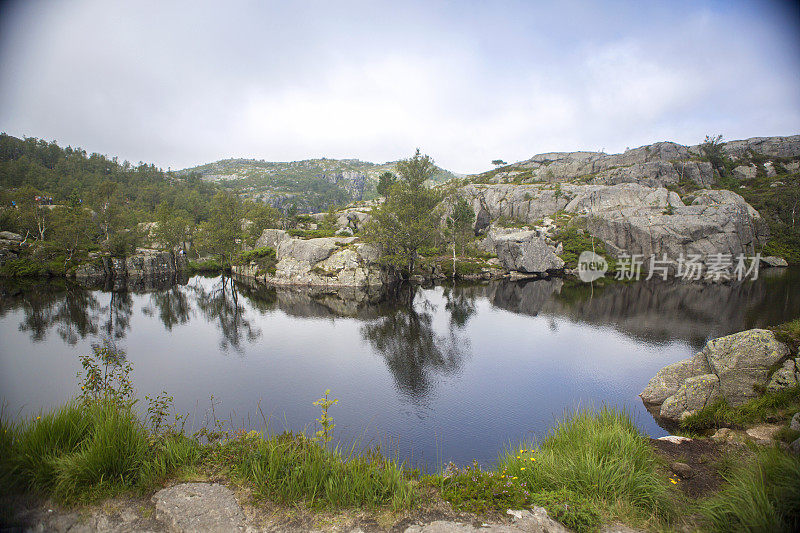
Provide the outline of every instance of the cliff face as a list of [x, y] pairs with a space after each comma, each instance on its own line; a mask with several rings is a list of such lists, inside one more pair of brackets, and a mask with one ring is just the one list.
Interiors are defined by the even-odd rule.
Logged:
[[126, 288], [131, 289], [145, 289], [158, 284], [165, 279], [185, 274], [187, 267], [185, 256], [168, 251], [138, 248], [134, 254], [124, 259], [107, 256], [97, 256], [93, 262], [84, 264], [75, 269], [75, 279], [83, 285], [106, 285], [114, 289]]

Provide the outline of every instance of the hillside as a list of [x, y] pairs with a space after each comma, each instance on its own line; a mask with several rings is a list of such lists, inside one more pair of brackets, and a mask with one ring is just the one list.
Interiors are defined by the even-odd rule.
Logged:
[[[375, 187], [381, 173], [388, 171], [396, 174], [396, 162], [379, 164], [352, 159], [341, 160], [322, 158], [289, 162], [272, 162], [250, 159], [227, 159], [178, 171], [181, 176], [193, 172], [200, 174], [203, 180], [217, 183], [222, 187], [235, 191], [246, 197], [263, 201], [275, 207], [280, 207], [295, 203], [301, 212], [323, 211], [332, 205], [343, 205], [353, 201], [373, 198], [376, 194]], [[433, 181], [442, 182], [454, 177], [452, 173], [440, 168]]]

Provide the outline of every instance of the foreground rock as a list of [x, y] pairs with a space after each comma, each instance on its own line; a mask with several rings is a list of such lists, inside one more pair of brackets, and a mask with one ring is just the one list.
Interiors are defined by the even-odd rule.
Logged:
[[512, 517], [512, 523], [508, 524], [491, 523], [483, 524], [479, 527], [469, 524], [442, 520], [423, 525], [413, 525], [405, 529], [403, 533], [521, 533], [525, 532], [532, 533], [570, 533], [568, 529], [548, 516], [546, 510], [540, 507], [535, 507], [531, 510], [509, 510], [508, 514]]
[[214, 483], [184, 483], [156, 492], [152, 498], [156, 508], [156, 518], [167, 526], [168, 530], [178, 533], [205, 532], [217, 532], [221, 533], [245, 530], [245, 515], [231, 490], [222, 485]]
[[740, 405], [767, 389], [778, 390], [797, 384], [797, 359], [790, 359], [790, 348], [777, 340], [770, 330], [754, 329], [708, 341], [705, 347], [692, 358], [677, 362], [662, 369], [650, 381], [640, 396], [649, 409], [662, 419], [676, 422], [720, 399], [724, 399], [732, 406]]

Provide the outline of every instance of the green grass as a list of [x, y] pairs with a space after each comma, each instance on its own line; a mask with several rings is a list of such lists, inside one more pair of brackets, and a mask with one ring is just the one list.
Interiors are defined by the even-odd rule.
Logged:
[[772, 328], [778, 340], [790, 346], [795, 354], [797, 352], [799, 346], [800, 348], [800, 318], [794, 320]]
[[357, 451], [356, 444], [345, 450], [336, 447], [331, 449], [301, 435], [285, 434], [264, 438], [253, 432], [202, 445], [199, 440], [170, 431], [158, 434], [151, 433], [130, 408], [107, 400], [83, 404], [73, 402], [53, 411], [14, 424], [0, 416], [0, 489], [5, 493], [31, 493], [53, 497], [63, 503], [90, 502], [102, 498], [130, 492], [147, 492], [185, 471], [200, 469], [223, 474], [235, 480], [253, 487], [256, 494], [288, 503], [304, 502], [314, 507], [367, 507], [390, 506], [395, 509], [410, 507], [414, 500], [413, 471], [373, 450]]
[[700, 504], [699, 509], [707, 527], [713, 531], [756, 531], [791, 532], [800, 530], [800, 459], [786, 454], [776, 449], [767, 449], [759, 452], [755, 460], [734, 468], [726, 477], [727, 485], [718, 493]]
[[625, 412], [604, 408], [596, 412], [587, 410], [577, 412], [559, 423], [540, 444], [526, 443], [505, 452], [499, 459], [495, 472], [480, 472], [476, 466], [450, 478], [439, 480], [442, 496], [461, 509], [482, 512], [492, 509], [501, 510], [520, 505], [542, 505], [559, 520], [578, 531], [592, 531], [604, 521], [619, 520], [629, 523], [646, 524], [669, 522], [675, 514], [673, 493], [647, 438], [640, 434]]
[[724, 427], [740, 428], [753, 423], [763, 422], [769, 415], [780, 414], [784, 411], [793, 413], [800, 408], [800, 385], [779, 391], [770, 391], [739, 406], [731, 407], [725, 399], [717, 400], [705, 408], [687, 417], [680, 422], [681, 429], [692, 432], [698, 432], [708, 429]]
[[277, 260], [275, 248], [270, 247], [261, 247], [241, 253], [233, 262], [236, 265], [246, 265], [252, 262], [255, 262], [261, 270], [274, 274], [276, 270]]
[[302, 501], [313, 507], [375, 507], [389, 505], [395, 509], [410, 507], [414, 498], [411, 471], [373, 451], [356, 452], [355, 446], [343, 450], [337, 447], [330, 449], [300, 434], [286, 433], [264, 439], [252, 434], [243, 436], [228, 442], [215, 453], [228, 459], [221, 460], [230, 464], [231, 471], [241, 480], [253, 485], [257, 494], [287, 502]]
[[133, 489], [145, 490], [177, 469], [196, 460], [197, 455], [181, 447], [181, 439], [174, 437], [165, 438], [159, 445], [130, 409], [108, 402], [85, 404], [71, 402], [55, 410], [14, 424], [6, 420], [2, 421], [3, 438], [2, 443], [3, 458], [0, 462], [0, 483], [4, 491], [28, 492], [53, 496], [64, 502], [84, 501]]
[[202, 273], [216, 273], [225, 270], [225, 267], [221, 261], [217, 259], [208, 259], [200, 261], [188, 261], [188, 270], [189, 274]]

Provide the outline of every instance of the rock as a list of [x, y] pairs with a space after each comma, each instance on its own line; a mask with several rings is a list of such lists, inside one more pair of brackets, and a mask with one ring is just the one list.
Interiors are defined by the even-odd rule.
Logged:
[[739, 166], [734, 168], [732, 172], [733, 177], [739, 180], [751, 180], [756, 178], [757, 174], [757, 167], [754, 165], [749, 165], [747, 166]]
[[760, 424], [745, 430], [747, 435], [758, 443], [772, 443], [776, 434], [781, 428], [781, 425], [775, 424]]
[[671, 471], [680, 477], [684, 479], [688, 479], [694, 476], [694, 472], [691, 466], [685, 463], [681, 462], [673, 462], [670, 466]]
[[288, 258], [313, 265], [329, 257], [340, 245], [349, 243], [348, 238], [329, 238], [301, 239], [291, 238], [280, 242], [277, 249], [277, 259], [280, 261]]
[[378, 263], [380, 251], [372, 245], [359, 242], [353, 237], [333, 237], [335, 238], [299, 239], [286, 239], [278, 243], [277, 262], [274, 272], [261, 272], [256, 264], [234, 266], [232, 270], [239, 278], [249, 282], [265, 283], [277, 286], [304, 286], [336, 289], [345, 287], [360, 288], [378, 287], [391, 281], [386, 273]]
[[780, 368], [773, 373], [767, 386], [767, 389], [771, 391], [777, 391], [796, 386], [798, 382], [800, 371], [797, 366], [797, 361], [792, 359], [787, 359]]
[[505, 269], [526, 273], [545, 273], [563, 269], [564, 261], [556, 255], [545, 242], [535, 231], [522, 231], [500, 236], [495, 241], [495, 251]]
[[20, 242], [23, 240], [23, 237], [19, 234], [8, 231], [0, 231], [0, 240], [4, 240]]
[[403, 533], [520, 533], [524, 532], [537, 533], [569, 533], [569, 530], [559, 523], [549, 517], [545, 509], [540, 507], [534, 507], [530, 510], [508, 510], [507, 514], [512, 517], [512, 524], [492, 523], [484, 523], [479, 527], [469, 524], [441, 520], [422, 525], [413, 525], [405, 529]]
[[705, 357], [713, 372], [719, 378], [721, 395], [733, 406], [739, 405], [759, 394], [754, 387], [766, 387], [769, 381], [771, 367], [789, 355], [789, 350], [786, 345], [776, 340], [773, 332], [761, 329], [752, 329], [709, 341], [700, 353]]
[[799, 438], [795, 440], [789, 445], [789, 450], [796, 455], [800, 455], [800, 438]]
[[800, 412], [796, 413], [795, 413], [791, 420], [789, 425], [790, 429], [796, 431], [800, 431]]
[[350, 227], [346, 227], [338, 230], [334, 233], [338, 236], [343, 236], [348, 237], [353, 236], [353, 231]]
[[711, 436], [712, 440], [719, 441], [726, 441], [730, 439], [732, 432], [730, 428], [720, 428]]
[[684, 442], [688, 442], [693, 440], [687, 437], [671, 435], [661, 437], [656, 440], [658, 440], [670, 442], [674, 444], [680, 444]]
[[106, 255], [93, 257], [91, 261], [77, 266], [73, 274], [77, 281], [86, 285], [94, 285], [105, 282], [110, 282], [115, 289], [141, 287], [152, 282], [159, 282], [171, 277], [185, 272], [187, 268], [186, 256], [168, 251], [143, 248], [136, 248], [135, 253], [125, 258], [117, 258]]
[[789, 347], [776, 340], [772, 331], [753, 329], [708, 341], [703, 349], [690, 360], [685, 360], [665, 367], [652, 378], [640, 396], [646, 405], [659, 406], [658, 413], [661, 418], [674, 421], [681, 420], [690, 414], [705, 407], [718, 398], [723, 398], [734, 407], [757, 395], [771, 384], [774, 391], [784, 388], [797, 379], [797, 364], [792, 360], [785, 363], [775, 375], [771, 374], [776, 364], [784, 360], [789, 354]]
[[690, 414], [704, 408], [720, 397], [720, 380], [715, 374], [704, 374], [697, 376], [691, 376], [685, 380], [676, 393], [668, 398], [662, 403], [659, 414], [661, 418], [672, 420], [681, 420]]
[[273, 229], [269, 228], [264, 230], [261, 235], [257, 240], [255, 244], [255, 248], [269, 247], [277, 250], [279, 243], [290, 238], [290, 237], [286, 231], [278, 229]]
[[650, 381], [641, 394], [639, 395], [646, 404], [661, 404], [669, 397], [675, 394], [686, 379], [697, 372], [691, 359], [686, 359], [662, 368]]
[[222, 485], [214, 483], [183, 483], [154, 493], [152, 499], [156, 507], [156, 518], [167, 525], [170, 530], [177, 532], [228, 532], [245, 530], [245, 515], [230, 489]]
[[780, 257], [772, 256], [766, 256], [760, 258], [762, 268], [763, 267], [788, 267], [788, 264], [786, 260]]

